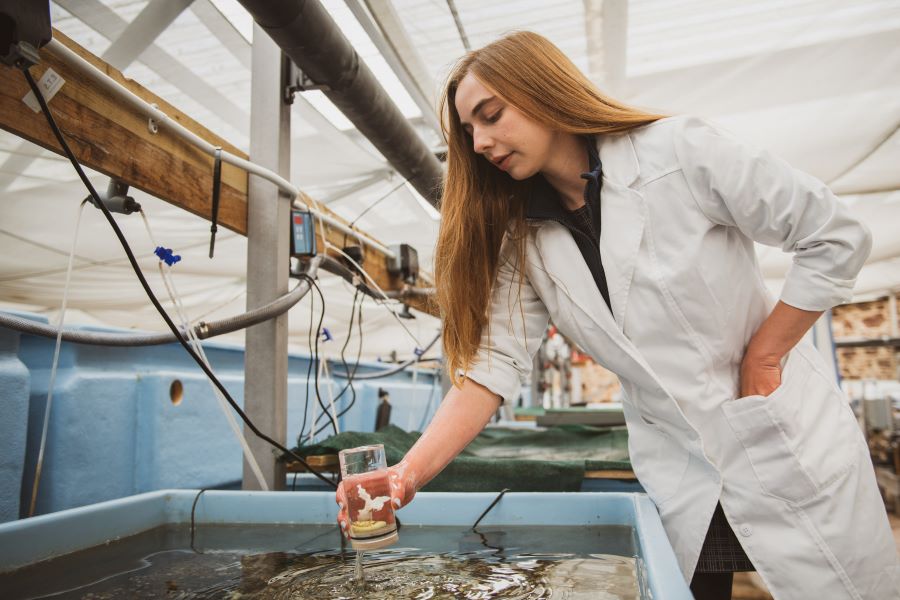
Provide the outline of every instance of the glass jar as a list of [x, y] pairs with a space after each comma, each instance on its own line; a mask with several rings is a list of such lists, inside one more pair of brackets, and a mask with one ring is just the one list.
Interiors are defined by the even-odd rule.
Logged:
[[354, 448], [340, 451], [339, 458], [342, 478], [348, 504], [347, 511], [349, 519], [348, 528], [349, 537], [353, 548], [360, 550], [381, 548], [395, 543], [398, 539], [396, 522], [391, 501], [389, 476], [383, 444], [379, 444]]

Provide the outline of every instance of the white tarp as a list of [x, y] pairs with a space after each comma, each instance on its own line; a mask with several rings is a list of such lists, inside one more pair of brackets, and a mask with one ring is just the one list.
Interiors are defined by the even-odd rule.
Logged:
[[[829, 1], [635, 0], [626, 5], [611, 0], [499, 1], [456, 0], [460, 19], [473, 48], [513, 29], [530, 29], [550, 37], [603, 87], [609, 72], [621, 74], [613, 94], [628, 102], [670, 114], [689, 113], [710, 117], [751, 143], [765, 148], [830, 184], [874, 231], [874, 249], [856, 287], [860, 300], [900, 287], [900, 1]], [[146, 0], [60, 0], [51, 5], [54, 26], [227, 139], [246, 150], [249, 137], [251, 20], [234, 0], [195, 0], [148, 47], [136, 50], [122, 34], [148, 7]], [[4, 132], [0, 134], [0, 307], [33, 310], [56, 320], [78, 204], [87, 195], [68, 162]], [[292, 116], [292, 182], [351, 220], [402, 181], [319, 93], [298, 97]], [[214, 261], [207, 258], [209, 223], [141, 193], [133, 194], [144, 206], [158, 242], [183, 255], [174, 276], [191, 318], [211, 319], [241, 312], [245, 303], [246, 240], [220, 228]], [[84, 214], [66, 321], [155, 330], [165, 327], [143, 294], [101, 214], [89, 206]], [[429, 0], [395, 0], [392, 7], [431, 78], [438, 83], [464, 48], [446, 3]], [[438, 217], [409, 186], [401, 185], [358, 222], [384, 243], [413, 243], [429, 271]], [[439, 141], [343, 1], [324, 2], [346, 34], [432, 146]], [[365, 357], [410, 356], [416, 344], [386, 309], [368, 300], [364, 309]], [[353, 288], [326, 273], [320, 279], [328, 302], [325, 322], [336, 338], [326, 350], [332, 355], [345, 336]], [[158, 292], [163, 295], [150, 242], [139, 216], [118, 217]], [[761, 248], [760, 255], [765, 277], [776, 293], [791, 259], [777, 249]], [[310, 304], [306, 298], [290, 315], [290, 341], [295, 350], [306, 347]], [[405, 324], [422, 344], [437, 330], [437, 319], [421, 315]], [[599, 31], [613, 32], [605, 52], [620, 62], [598, 61]], [[107, 179], [94, 173], [95, 186], [105, 188]]]

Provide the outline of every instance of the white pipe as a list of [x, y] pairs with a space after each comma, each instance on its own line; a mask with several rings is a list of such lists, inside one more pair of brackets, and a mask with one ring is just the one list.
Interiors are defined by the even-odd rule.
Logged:
[[[212, 156], [215, 152], [216, 146], [192, 132], [153, 105], [145, 101], [56, 39], [52, 39], [45, 47], [57, 54], [69, 64], [87, 75], [104, 90], [154, 121], [160, 126], [165, 125], [175, 134]], [[390, 259], [396, 259], [396, 254], [383, 245], [311, 206], [301, 199], [300, 190], [288, 181], [274, 172], [224, 150], [220, 154], [223, 161], [272, 182], [292, 200], [311, 212], [324, 222], [344, 233], [357, 239], [362, 243], [384, 254]]]

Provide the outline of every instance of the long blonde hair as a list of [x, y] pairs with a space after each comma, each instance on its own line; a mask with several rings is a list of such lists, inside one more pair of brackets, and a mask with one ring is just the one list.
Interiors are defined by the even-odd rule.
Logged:
[[[664, 117], [627, 106], [605, 95], [549, 40], [533, 32], [522, 31], [508, 34], [480, 49], [469, 52], [458, 61], [449, 75], [440, 102], [443, 135], [447, 144], [447, 169], [440, 206], [441, 221], [435, 253], [436, 298], [443, 321], [443, 351], [450, 378], [454, 385], [462, 386], [457, 370], [466, 372], [479, 347], [483, 331], [487, 324], [492, 285], [497, 274], [501, 242], [509, 227], [519, 266], [524, 265], [526, 235], [524, 205], [529, 184], [525, 181], [516, 181], [490, 164], [486, 158], [474, 152], [472, 137], [463, 130], [455, 104], [456, 91], [461, 80], [470, 73], [489, 86], [506, 101], [529, 118], [554, 130], [576, 134], [607, 134], [626, 131]], [[518, 268], [520, 290], [524, 269]]]

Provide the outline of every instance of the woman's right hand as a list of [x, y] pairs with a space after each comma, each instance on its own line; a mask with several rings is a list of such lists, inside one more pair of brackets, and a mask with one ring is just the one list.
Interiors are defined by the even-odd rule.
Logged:
[[[408, 461], [404, 460], [388, 468], [390, 487], [391, 503], [395, 511], [407, 505], [415, 496], [417, 489], [417, 482], [416, 473]], [[347, 495], [342, 480], [336, 491], [336, 501], [339, 507], [337, 519], [344, 537], [349, 537], [349, 520]]]

